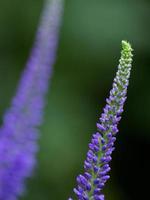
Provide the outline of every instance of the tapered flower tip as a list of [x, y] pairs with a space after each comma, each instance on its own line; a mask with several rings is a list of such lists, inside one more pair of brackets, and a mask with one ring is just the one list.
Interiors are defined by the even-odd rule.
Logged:
[[124, 40], [122, 40], [122, 46], [123, 50], [127, 51], [131, 51], [129, 52], [133, 51], [133, 50], [130, 43]]

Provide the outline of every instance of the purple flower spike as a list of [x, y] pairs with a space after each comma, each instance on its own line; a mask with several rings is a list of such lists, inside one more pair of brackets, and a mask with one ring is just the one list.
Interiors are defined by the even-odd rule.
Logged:
[[43, 11], [35, 42], [25, 69], [22, 75], [21, 81], [20, 81], [16, 96], [13, 98], [11, 106], [7, 111], [4, 117], [3, 125], [0, 130], [0, 196], [0, 200], [16, 200], [24, 191], [24, 182], [27, 177], [31, 176], [36, 162], [36, 153], [38, 149], [37, 140], [39, 136], [38, 131], [38, 126], [42, 123], [43, 115], [43, 110], [45, 102], [45, 97], [48, 87], [48, 83], [49, 79], [52, 75], [52, 67], [55, 61], [61, 17], [63, 9], [63, 0], [54, 0], [50, 1], [48, 0]]
[[84, 168], [85, 170], [84, 175], [79, 175], [77, 179], [77, 188], [74, 189], [74, 192], [79, 200], [104, 200], [104, 195], [102, 194], [102, 190], [106, 182], [110, 177], [108, 173], [110, 170], [109, 162], [112, 160], [111, 155], [114, 149], [114, 143], [116, 139], [116, 134], [118, 131], [118, 123], [121, 119], [121, 113], [123, 112], [123, 108], [126, 98], [127, 88], [129, 81], [132, 59], [132, 49], [129, 43], [125, 41], [122, 41], [122, 46], [121, 59], [120, 59], [117, 73], [113, 83], [113, 87], [110, 93], [110, 97], [106, 101], [107, 103], [97, 125], [98, 132], [94, 134], [91, 141], [89, 145], [89, 150], [87, 154], [87, 157], [84, 164]]

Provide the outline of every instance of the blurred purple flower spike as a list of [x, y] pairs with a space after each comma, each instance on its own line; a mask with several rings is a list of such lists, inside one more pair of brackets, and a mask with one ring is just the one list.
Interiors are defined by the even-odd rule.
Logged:
[[23, 193], [25, 189], [24, 182], [26, 178], [31, 176], [36, 162], [36, 153], [38, 149], [37, 140], [39, 135], [38, 132], [38, 126], [42, 123], [43, 115], [43, 110], [45, 102], [45, 96], [48, 89], [48, 83], [49, 79], [52, 75], [52, 68], [55, 61], [58, 41], [59, 30], [61, 22], [61, 18], [63, 10], [63, 0], [47, 0], [42, 14], [41, 19], [37, 33], [35, 42], [28, 61], [19, 84], [16, 96], [13, 98], [11, 106], [7, 111], [4, 117], [3, 125], [0, 130], [0, 196], [0, 200], [15, 200]]
[[[108, 173], [110, 170], [109, 162], [112, 160], [111, 155], [114, 149], [114, 143], [116, 139], [116, 134], [118, 131], [118, 123], [121, 119], [121, 114], [123, 111], [123, 107], [126, 99], [127, 89], [129, 82], [130, 73], [132, 60], [132, 49], [129, 43], [125, 41], [122, 41], [122, 47], [121, 58], [119, 64], [117, 73], [113, 83], [113, 87], [111, 91], [110, 90], [110, 95], [108, 99], [105, 99], [107, 103], [97, 125], [97, 132], [93, 136], [90, 144], [89, 145], [89, 149], [86, 160], [84, 163], [84, 170], [85, 170], [84, 174], [77, 177], [77, 188], [74, 189], [74, 193], [75, 193], [78, 200], [104, 200], [104, 195], [102, 194], [102, 190], [106, 182], [110, 177]], [[67, 200], [73, 200], [71, 197]]]

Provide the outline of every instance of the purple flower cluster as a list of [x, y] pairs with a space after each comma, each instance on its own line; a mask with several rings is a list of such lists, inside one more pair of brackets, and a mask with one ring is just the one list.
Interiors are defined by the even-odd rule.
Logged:
[[[83, 175], [79, 175], [77, 178], [78, 187], [73, 190], [79, 200], [104, 200], [104, 195], [102, 194], [102, 190], [106, 182], [110, 177], [108, 173], [110, 170], [109, 162], [110, 162], [112, 158], [111, 155], [114, 150], [114, 143], [116, 139], [116, 134], [118, 131], [118, 123], [121, 119], [121, 115], [123, 111], [123, 107], [126, 99], [127, 89], [129, 82], [130, 73], [132, 60], [132, 49], [129, 43], [125, 41], [122, 41], [122, 47], [121, 58], [119, 64], [117, 73], [113, 83], [113, 85], [109, 98], [105, 100], [107, 103], [105, 107], [97, 125], [97, 132], [93, 136], [90, 144], [89, 145], [89, 150], [87, 154], [87, 157], [84, 163], [84, 167], [85, 171]], [[69, 200], [73, 200], [70, 197]]]
[[24, 183], [25, 179], [31, 175], [36, 162], [36, 153], [38, 149], [37, 140], [39, 136], [38, 131], [38, 126], [42, 123], [44, 102], [45, 97], [48, 87], [48, 81], [52, 74], [52, 67], [55, 61], [56, 50], [57, 48], [59, 30], [63, 5], [63, 0], [54, 0], [50, 1], [48, 0], [45, 6], [44, 11], [42, 14], [40, 23], [35, 42], [28, 61], [22, 76], [17, 92], [16, 96], [13, 98], [11, 106], [7, 111], [4, 116], [3, 125], [0, 130], [0, 196], [0, 200], [16, 200], [24, 191]]

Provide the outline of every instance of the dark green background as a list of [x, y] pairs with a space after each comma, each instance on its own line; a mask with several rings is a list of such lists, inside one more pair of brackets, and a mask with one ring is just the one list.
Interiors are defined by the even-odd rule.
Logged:
[[[150, 0], [66, 0], [64, 16], [60, 37], [60, 41], [56, 65], [54, 67], [54, 73], [48, 95], [47, 104], [45, 111], [45, 122], [41, 128], [40, 149], [38, 156], [38, 166], [33, 177], [28, 183], [27, 192], [23, 200], [66, 200], [71, 194], [72, 189], [76, 184], [75, 179], [78, 174], [82, 172], [83, 168], [83, 164], [91, 134], [96, 130], [95, 125], [105, 103], [105, 99], [108, 95], [116, 69], [120, 55], [121, 41], [123, 39], [130, 41], [134, 49], [134, 61], [127, 102], [125, 108], [116, 144], [116, 150], [113, 155], [111, 178], [106, 187], [106, 200], [120, 200], [149, 199], [149, 184], [145, 181], [149, 181], [149, 173], [150, 165], [149, 161], [150, 133], [150, 46]], [[2, 123], [2, 115], [8, 107], [13, 96], [22, 71], [25, 65], [34, 37], [43, 3], [43, 0], [0, 0], [0, 118]]]

